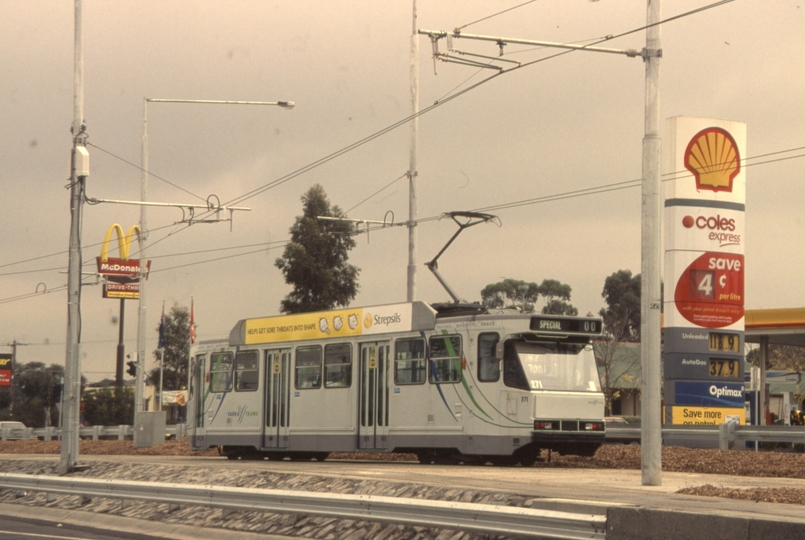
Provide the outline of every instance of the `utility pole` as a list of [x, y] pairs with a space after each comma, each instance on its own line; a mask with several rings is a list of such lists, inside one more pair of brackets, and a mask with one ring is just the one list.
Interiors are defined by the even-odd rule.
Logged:
[[420, 34], [428, 35], [434, 43], [434, 56], [452, 62], [447, 55], [439, 55], [436, 40], [446, 37], [493, 41], [501, 48], [508, 43], [513, 43], [625, 55], [629, 57], [642, 57], [645, 63], [645, 112], [642, 163], [643, 179], [642, 190], [641, 263], [641, 308], [642, 414], [641, 435], [642, 481], [644, 485], [661, 485], [661, 412], [660, 367], [661, 339], [660, 331], [661, 297], [660, 259], [661, 255], [661, 180], [660, 169], [661, 161], [659, 63], [662, 53], [660, 42], [660, 32], [661, 0], [647, 0], [647, 22], [646, 47], [640, 52], [633, 49], [627, 50], [490, 36], [464, 34], [457, 28], [450, 34], [444, 31], [418, 30]]
[[[141, 209], [140, 222], [141, 237], [140, 252], [139, 295], [138, 310], [137, 365], [135, 404], [135, 412], [143, 412], [143, 396], [144, 384], [143, 375], [147, 372], [145, 363], [146, 357], [146, 280], [147, 268], [146, 247], [149, 234], [146, 221], [146, 206], [171, 206], [171, 205], [147, 202], [148, 168], [148, 134], [147, 130], [148, 108], [148, 103], [210, 104], [219, 105], [278, 106], [287, 110], [293, 109], [296, 104], [292, 101], [275, 101], [271, 102], [257, 101], [200, 100], [186, 99], [172, 99], [150, 98], [145, 97], [143, 101], [143, 129], [141, 151], [141, 198], [140, 205]], [[228, 211], [241, 210], [249, 210], [246, 208], [229, 207]], [[224, 207], [212, 208], [206, 208], [220, 211]], [[191, 205], [178, 205], [186, 208]], [[120, 203], [124, 201], [105, 201]]]
[[661, 430], [662, 419], [661, 394], [661, 283], [661, 180], [660, 91], [659, 80], [661, 51], [660, 40], [660, 14], [661, 0], [647, 0], [647, 18], [646, 47], [643, 52], [645, 67], [645, 132], [643, 142], [642, 223], [641, 246], [641, 382], [641, 445], [642, 485], [662, 485], [661, 456], [662, 445]]
[[408, 173], [409, 183], [409, 220], [408, 224], [409, 240], [409, 257], [407, 271], [407, 302], [413, 302], [416, 298], [416, 262], [417, 240], [417, 225], [416, 221], [418, 216], [417, 201], [417, 184], [418, 124], [419, 102], [419, 69], [418, 54], [419, 56], [417, 25], [417, 11], [416, 0], [412, 0], [413, 8], [410, 60], [411, 125], [410, 140], [409, 169]]
[[73, 470], [78, 463], [79, 453], [78, 445], [80, 412], [80, 307], [81, 285], [81, 243], [82, 209], [84, 190], [84, 183], [89, 173], [89, 156], [85, 146], [86, 137], [84, 124], [83, 37], [83, 13], [82, 0], [75, 0], [74, 15], [75, 38], [74, 45], [74, 112], [71, 130], [73, 138], [73, 146], [71, 154], [71, 196], [70, 200], [71, 222], [69, 245], [68, 288], [68, 315], [65, 364], [64, 401], [63, 413], [65, 417], [63, 424], [59, 473], [65, 474]]

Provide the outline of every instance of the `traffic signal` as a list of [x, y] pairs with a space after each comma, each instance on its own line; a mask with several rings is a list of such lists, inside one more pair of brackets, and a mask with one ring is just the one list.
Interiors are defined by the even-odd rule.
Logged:
[[133, 361], [128, 361], [127, 363], [128, 367], [127, 372], [130, 376], [135, 377], [136, 377], [137, 369], [136, 363]]
[[60, 382], [54, 382], [51, 387], [51, 403], [58, 403], [61, 398], [61, 391], [62, 391]]

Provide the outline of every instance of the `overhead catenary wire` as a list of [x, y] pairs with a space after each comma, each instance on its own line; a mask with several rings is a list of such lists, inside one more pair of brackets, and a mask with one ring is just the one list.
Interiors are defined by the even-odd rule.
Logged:
[[[412, 115], [324, 157], [271, 182], [248, 192], [234, 199], [227, 204], [246, 200], [284, 183], [381, 136], [407, 123], [414, 118], [427, 113], [436, 108], [490, 81], [501, 74], [505, 73], [551, 59], [564, 54], [575, 51], [569, 50], [517, 66], [492, 75], [456, 93], [439, 100], [429, 107], [419, 111], [416, 115]], [[684, 13], [664, 19], [654, 24], [663, 24], [732, 2], [733, 0], [722, 0]], [[625, 36], [646, 29], [647, 25], [613, 36], [608, 36], [592, 44], [598, 43]], [[152, 246], [188, 228], [189, 224], [181, 226], [174, 224], [148, 231], [152, 232], [176, 225], [178, 229], [157, 242], [151, 244]], [[93, 144], [87, 143], [92, 146], [117, 158], [141, 170], [137, 165]], [[64, 253], [60, 253], [26, 260], [15, 263], [0, 264], [0, 268]], [[149, 172], [148, 174], [152, 175], [203, 200], [203, 198]], [[558, 194], [551, 197], [569, 198], [569, 195]], [[433, 217], [417, 220], [420, 222], [438, 218]], [[531, 2], [528, 2], [498, 13], [502, 13]], [[581, 193], [576, 196], [582, 196], [598, 192], [593, 191], [589, 193]], [[464, 25], [465, 27], [492, 16]], [[534, 201], [545, 202], [540, 197]], [[516, 204], [522, 205], [526, 203], [522, 201]], [[781, 159], [794, 159], [790, 157]], [[589, 188], [594, 190], [599, 188]], [[555, 200], [551, 198], [546, 200]]]
[[[527, 198], [471, 209], [475, 211], [482, 211], [503, 210], [525, 206], [606, 193], [616, 191], [638, 187], [643, 179], [634, 179], [536, 197]], [[789, 149], [774, 151], [742, 159], [742, 166], [751, 167], [776, 163], [805, 157], [805, 153], [759, 161], [755, 161], [768, 157], [805, 150], [805, 145]], [[154, 256], [149, 258], [154, 259], [183, 256], [229, 250], [242, 249], [258, 246], [269, 246], [276, 243], [276, 247], [284, 247], [288, 242], [283, 240], [274, 242], [251, 244]], [[161, 272], [183, 267], [225, 260], [226, 256], [158, 270], [151, 272]], [[14, 275], [59, 270], [64, 270], [64, 266], [52, 268], [3, 273], [0, 277]], [[675, 171], [663, 175], [663, 182], [670, 181], [691, 174], [687, 171]], [[0, 299], [0, 303], [33, 297], [44, 294], [40, 292], [21, 295], [4, 299]], [[371, 227], [351, 234], [360, 234], [367, 231], [371, 232], [388, 228], [392, 225], [387, 225]], [[437, 220], [441, 218], [440, 214], [417, 219], [416, 223], [424, 223]], [[356, 207], [399, 180], [405, 175], [393, 181], [373, 195], [354, 206]], [[251, 254], [264, 252], [268, 249], [260, 249], [241, 254], [236, 254], [231, 257], [236, 257]], [[405, 226], [408, 222], [393, 223], [394, 226]], [[94, 263], [84, 263], [84, 266], [92, 266]], [[26, 262], [44, 257], [40, 257], [20, 262]], [[48, 292], [53, 292], [62, 288], [58, 288]], [[6, 266], [20, 263], [10, 263]]]

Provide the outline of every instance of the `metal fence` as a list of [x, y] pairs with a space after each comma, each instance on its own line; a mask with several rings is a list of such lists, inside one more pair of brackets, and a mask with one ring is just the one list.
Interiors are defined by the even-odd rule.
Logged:
[[[663, 426], [662, 431], [663, 441], [707, 441], [718, 442], [721, 449], [731, 448], [737, 442], [750, 442], [805, 443], [805, 426], [767, 426], [739, 425], [732, 423], [707, 426], [694, 425], [690, 426]], [[133, 428], [129, 425], [118, 426], [96, 426], [79, 428], [80, 437], [96, 440], [103, 438], [116, 438], [120, 440], [133, 437]], [[0, 440], [25, 439], [37, 438], [47, 440], [57, 439], [60, 435], [60, 429], [55, 427], [17, 429], [3, 428], [0, 432]], [[606, 439], [607, 443], [639, 443], [641, 438], [641, 427], [638, 423], [629, 425], [607, 426]], [[171, 438], [181, 439], [187, 435], [187, 424], [176, 424], [166, 426], [166, 439]]]
[[378, 496], [262, 489], [108, 480], [0, 473], [0, 488], [28, 491], [47, 492], [49, 499], [59, 494], [114, 498], [127, 501], [135, 500], [169, 504], [172, 510], [180, 506], [204, 506], [222, 509], [225, 514], [235, 511], [250, 511], [298, 514], [414, 526], [452, 529], [485, 534], [571, 539], [606, 538], [606, 516], [516, 507]]
[[[738, 425], [734, 423], [727, 423], [719, 425], [705, 426], [696, 425], [686, 426], [682, 425], [662, 427], [662, 435], [663, 441], [705, 441], [718, 442], [718, 447], [724, 450], [734, 447], [735, 442], [792, 443], [805, 443], [805, 426], [772, 426]], [[610, 443], [639, 443], [641, 436], [641, 426], [637, 424], [631, 424], [624, 426], [607, 426], [606, 441]]]
[[[23, 429], [6, 428], [0, 429], [0, 440], [31, 439], [36, 438], [48, 441], [54, 439], [58, 439], [61, 435], [61, 431], [58, 427], [35, 428], [28, 427]], [[96, 440], [102, 438], [115, 438], [122, 440], [133, 437], [134, 431], [132, 426], [128, 425], [102, 426], [80, 427], [79, 432], [81, 438]], [[179, 439], [187, 435], [187, 424], [166, 425], [166, 439], [171, 438]]]

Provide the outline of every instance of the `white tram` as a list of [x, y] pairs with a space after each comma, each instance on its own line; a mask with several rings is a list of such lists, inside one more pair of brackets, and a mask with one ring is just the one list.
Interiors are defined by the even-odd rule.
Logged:
[[531, 465], [544, 447], [565, 454], [592, 455], [605, 439], [604, 399], [590, 341], [602, 331], [601, 319], [530, 314], [494, 314], [453, 310], [440, 313], [424, 301], [334, 311], [240, 320], [225, 342], [201, 342], [192, 349], [188, 409], [189, 435], [193, 449], [217, 447], [230, 458], [323, 459], [331, 452], [403, 452], [416, 454], [422, 463], [484, 462]]

